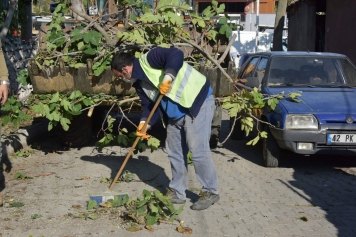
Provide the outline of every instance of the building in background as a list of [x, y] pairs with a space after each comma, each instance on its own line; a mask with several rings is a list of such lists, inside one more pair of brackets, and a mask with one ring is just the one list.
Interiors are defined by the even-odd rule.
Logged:
[[288, 24], [289, 24], [288, 33], [289, 38], [288, 43], [288, 51], [308, 51], [341, 53], [347, 55], [356, 65], [356, 49], [355, 45], [356, 39], [356, 34], [351, 31], [356, 20], [356, 1], [354, 0], [333, 1], [329, 0], [294, 0], [287, 6]]

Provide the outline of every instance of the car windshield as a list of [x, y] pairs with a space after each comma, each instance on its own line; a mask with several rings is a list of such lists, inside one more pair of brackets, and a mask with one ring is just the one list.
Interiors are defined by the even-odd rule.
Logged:
[[348, 59], [340, 57], [305, 56], [294, 56], [296, 57], [287, 56], [273, 57], [272, 59], [267, 80], [267, 86], [270, 87], [344, 87], [356, 87], [356, 69]]

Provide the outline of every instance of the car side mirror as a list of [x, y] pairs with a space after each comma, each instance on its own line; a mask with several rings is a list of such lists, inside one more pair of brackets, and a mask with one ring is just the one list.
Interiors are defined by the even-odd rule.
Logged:
[[260, 87], [260, 83], [258, 77], [247, 77], [246, 79], [247, 81], [245, 85], [252, 88], [255, 87], [259, 88]]

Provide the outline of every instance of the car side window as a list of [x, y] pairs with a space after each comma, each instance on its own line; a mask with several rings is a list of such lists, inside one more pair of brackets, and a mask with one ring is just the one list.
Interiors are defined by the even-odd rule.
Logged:
[[250, 77], [252, 76], [257, 64], [259, 60], [259, 57], [254, 57], [256, 58], [251, 58], [253, 59], [249, 62], [248, 66], [247, 66], [242, 74], [241, 78], [244, 79], [248, 78], [246, 77]]
[[265, 73], [268, 59], [266, 58], [262, 58], [259, 63], [257, 67], [257, 69], [254, 74], [254, 77], [257, 77], [260, 83], [261, 83]]

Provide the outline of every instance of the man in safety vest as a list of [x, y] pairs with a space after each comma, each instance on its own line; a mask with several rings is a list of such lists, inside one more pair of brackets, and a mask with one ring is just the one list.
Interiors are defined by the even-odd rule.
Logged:
[[[188, 182], [187, 169], [187, 155], [190, 150], [197, 178], [203, 184], [201, 197], [190, 207], [195, 210], [204, 210], [219, 200], [217, 175], [214, 166], [209, 145], [212, 119], [215, 107], [214, 99], [210, 82], [207, 78], [184, 61], [184, 55], [182, 51], [176, 48], [155, 48], [138, 58], [128, 53], [117, 53], [112, 60], [111, 67], [112, 71], [115, 75], [132, 84], [141, 100], [143, 110], [140, 123], [137, 129], [137, 136], [148, 139], [150, 135], [140, 132], [159, 94], [165, 95], [160, 102], [159, 110], [168, 118], [167, 127], [166, 147], [172, 170], [172, 178], [166, 195], [170, 197], [173, 204], [182, 204], [186, 202], [186, 192]], [[148, 123], [152, 126], [158, 119], [161, 113], [157, 110]]]

